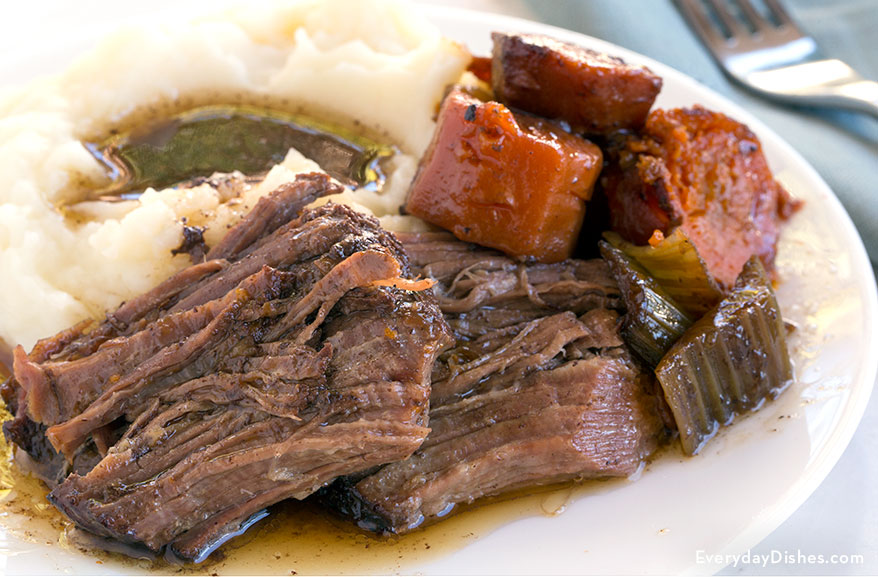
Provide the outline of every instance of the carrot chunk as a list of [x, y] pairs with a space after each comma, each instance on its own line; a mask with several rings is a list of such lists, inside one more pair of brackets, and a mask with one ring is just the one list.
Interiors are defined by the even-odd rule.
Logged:
[[769, 271], [773, 262], [781, 224], [788, 219], [800, 204], [774, 179], [757, 138], [746, 126], [719, 113], [697, 106], [690, 109], [655, 110], [650, 114], [642, 136], [626, 137], [610, 156], [616, 158], [601, 180], [610, 205], [612, 229], [635, 244], [646, 244], [658, 231], [667, 236], [675, 226], [680, 226], [695, 246], [710, 272], [723, 288], [730, 289], [744, 265], [752, 255], [757, 255]]
[[491, 83], [491, 79], [492, 59], [488, 57], [473, 56], [473, 57], [468, 67], [468, 71], [470, 72], [480, 80], [489, 84]]
[[494, 32], [491, 80], [497, 99], [510, 106], [543, 116], [566, 121], [577, 132], [604, 134], [623, 129], [636, 129], [642, 126], [662, 86], [662, 79], [645, 67], [629, 64], [621, 59], [548, 37], [537, 35], [508, 35]]
[[498, 102], [483, 102], [457, 88], [446, 97], [440, 110], [436, 132], [409, 191], [406, 212], [449, 230], [460, 239], [498, 249], [514, 257], [535, 259], [544, 262], [556, 262], [569, 257], [574, 249], [585, 212], [585, 201], [589, 199], [602, 164], [601, 150], [591, 142], [568, 133], [555, 123], [511, 111]]

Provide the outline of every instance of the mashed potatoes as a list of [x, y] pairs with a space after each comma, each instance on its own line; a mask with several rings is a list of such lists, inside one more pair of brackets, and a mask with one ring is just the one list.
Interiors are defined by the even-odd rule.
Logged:
[[38, 340], [89, 316], [95, 317], [153, 286], [188, 263], [188, 256], [170, 253], [181, 244], [183, 223], [206, 226], [205, 239], [211, 244], [264, 194], [301, 171], [314, 170], [316, 166], [293, 150], [282, 164], [272, 169], [264, 182], [245, 191], [240, 198], [226, 199], [208, 185], [185, 190], [146, 191], [138, 201], [111, 204], [91, 202], [78, 207], [79, 218], [71, 218], [70, 207], [80, 202], [84, 183], [97, 189], [106, 182], [104, 170], [80, 143], [154, 104], [202, 99], [207, 95], [264, 98], [293, 102], [358, 121], [373, 131], [385, 134], [402, 150], [382, 192], [347, 192], [341, 200], [385, 218], [388, 227], [402, 226], [404, 217], [394, 216], [433, 129], [432, 115], [445, 87], [459, 77], [469, 58], [463, 49], [442, 38], [430, 24], [394, 3], [333, 0], [281, 4], [267, 11], [241, 10], [216, 19], [121, 31], [80, 60], [64, 74], [0, 96], [0, 272], [3, 282], [0, 304], [0, 338], [10, 345], [21, 344], [28, 349]]

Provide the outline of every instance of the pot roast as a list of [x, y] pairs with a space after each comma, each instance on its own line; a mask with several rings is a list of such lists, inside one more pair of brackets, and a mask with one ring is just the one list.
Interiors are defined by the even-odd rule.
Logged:
[[374, 472], [343, 477], [321, 493], [322, 499], [369, 530], [387, 533], [403, 533], [449, 514], [457, 505], [520, 488], [591, 478], [632, 476], [666, 437], [667, 410], [650, 374], [635, 362], [620, 336], [617, 321], [622, 304], [616, 283], [603, 260], [569, 260], [555, 264], [521, 264], [495, 251], [464, 243], [445, 233], [400, 234], [415, 271], [436, 280], [436, 297], [457, 342], [440, 356], [433, 368], [429, 436], [410, 458], [383, 466]]
[[415, 292], [426, 284], [411, 281], [407, 259], [401, 245], [374, 220], [337, 204], [302, 210], [313, 199], [339, 190], [325, 175], [310, 174], [269, 194], [199, 262], [149, 292], [122, 305], [101, 323], [84, 323], [37, 344], [31, 353], [16, 349], [13, 378], [4, 386], [4, 396], [16, 418], [3, 426], [7, 437], [26, 452], [36, 471], [54, 487], [48, 499], [76, 524], [97, 535], [198, 562], [221, 543], [245, 529], [269, 505], [288, 498], [302, 499], [337, 478], [408, 457], [427, 437], [430, 376], [435, 356], [450, 343], [447, 326], [430, 292]]

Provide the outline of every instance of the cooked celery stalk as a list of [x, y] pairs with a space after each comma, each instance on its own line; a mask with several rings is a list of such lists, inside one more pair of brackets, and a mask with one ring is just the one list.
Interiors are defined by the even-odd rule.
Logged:
[[683, 230], [679, 227], [654, 246], [638, 246], [624, 240], [618, 234], [611, 232], [603, 233], [606, 240], [636, 260], [686, 312], [697, 318], [707, 311], [721, 299], [723, 294], [716, 282], [709, 273], [703, 261]]
[[694, 322], [639, 264], [620, 250], [601, 240], [599, 244], [601, 254], [610, 267], [618, 283], [627, 307], [621, 330], [624, 341], [651, 367], [655, 367], [669, 349]]
[[729, 424], [735, 416], [758, 407], [768, 398], [776, 397], [792, 380], [792, 367], [786, 345], [785, 329], [771, 285], [758, 258], [753, 257], [746, 264], [731, 294], [692, 326], [672, 347], [656, 368], [656, 374], [675, 419], [686, 454], [695, 454], [716, 432], [720, 426]]

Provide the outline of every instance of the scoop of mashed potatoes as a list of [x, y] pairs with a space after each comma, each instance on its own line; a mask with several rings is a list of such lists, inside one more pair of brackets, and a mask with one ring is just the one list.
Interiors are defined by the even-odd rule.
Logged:
[[138, 200], [118, 203], [89, 202], [81, 205], [83, 184], [97, 188], [106, 183], [105, 171], [81, 143], [156, 103], [181, 102], [208, 94], [291, 102], [358, 121], [374, 132], [384, 134], [401, 149], [383, 191], [351, 191], [337, 199], [380, 217], [392, 228], [406, 224], [396, 214], [420, 156], [433, 132], [433, 114], [446, 86], [458, 78], [470, 59], [463, 48], [443, 38], [431, 24], [399, 3], [381, 1], [321, 0], [234, 11], [215, 18], [121, 31], [81, 58], [65, 73], [0, 95], [0, 274], [3, 280], [0, 302], [0, 338], [8, 345], [22, 344], [27, 350], [38, 340], [87, 317], [99, 317], [129, 297], [147, 290], [188, 263], [187, 255], [171, 255], [181, 244], [184, 224], [205, 226], [209, 245], [275, 186], [317, 166], [294, 151], [260, 183], [229, 199], [210, 186], [145, 192]]

